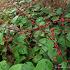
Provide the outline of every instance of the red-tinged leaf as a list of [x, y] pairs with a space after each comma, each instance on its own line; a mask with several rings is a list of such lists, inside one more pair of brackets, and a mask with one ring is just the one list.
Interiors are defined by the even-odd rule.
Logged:
[[62, 23], [61, 26], [64, 27], [64, 23]]
[[60, 21], [63, 22], [66, 20], [63, 18], [61, 18]]
[[32, 19], [31, 21], [34, 26], [35, 22], [35, 21]]
[[54, 48], [58, 48], [59, 47], [57, 43], [55, 41], [54, 46]]
[[47, 27], [51, 24], [49, 23], [47, 23], [46, 22], [45, 27]]
[[52, 33], [55, 29], [56, 28], [51, 28], [50, 30]]
[[33, 30], [38, 31], [39, 30], [39, 26], [38, 28], [34, 28]]
[[44, 25], [40, 25], [39, 28], [41, 28], [41, 29], [46, 27]]
[[53, 21], [53, 23], [58, 23], [58, 20], [54, 20], [56, 21]]
[[57, 51], [58, 55], [62, 55], [62, 52], [59, 48]]

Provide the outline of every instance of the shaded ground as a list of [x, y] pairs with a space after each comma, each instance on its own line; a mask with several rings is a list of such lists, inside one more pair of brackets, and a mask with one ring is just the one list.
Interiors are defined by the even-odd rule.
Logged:
[[32, 2], [23, 4], [22, 3], [19, 5], [16, 4], [22, 0], [10, 0], [12, 1], [8, 0], [0, 0], [0, 10], [6, 9], [12, 7], [21, 7], [21, 10], [23, 8], [27, 8], [31, 6], [33, 6], [31, 5], [37, 3], [40, 4], [40, 3], [45, 5], [45, 6], [58, 7], [66, 8], [67, 4], [69, 4], [69, 0], [63, 0], [65, 1], [61, 0], [32, 0]]

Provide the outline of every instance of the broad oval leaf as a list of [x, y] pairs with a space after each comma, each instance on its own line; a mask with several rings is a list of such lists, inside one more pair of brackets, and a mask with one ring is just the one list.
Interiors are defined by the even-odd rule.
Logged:
[[10, 67], [8, 63], [4, 60], [0, 62], [0, 70], [9, 70], [9, 66]]
[[52, 67], [53, 65], [51, 61], [47, 59], [43, 59], [39, 61], [35, 69], [33, 70], [52, 70]]
[[30, 62], [26, 62], [28, 63], [21, 64], [17, 64], [12, 66], [9, 70], [33, 70], [34, 68], [33, 64]]
[[9, 70], [16, 70], [14, 69], [18, 70], [22, 70], [23, 64], [15, 64], [17, 65], [13, 65]]

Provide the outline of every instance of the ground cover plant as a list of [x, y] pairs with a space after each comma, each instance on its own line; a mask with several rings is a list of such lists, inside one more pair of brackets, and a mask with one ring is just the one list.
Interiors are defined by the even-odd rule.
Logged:
[[[0, 13], [1, 14], [0, 17], [0, 70], [69, 70], [70, 64], [70, 59], [69, 55], [70, 47], [70, 12], [68, 12], [64, 13], [64, 10], [61, 8], [54, 9], [54, 11], [51, 11], [49, 8], [45, 7], [42, 6], [38, 4], [39, 5], [34, 5], [26, 10], [27, 14], [23, 13], [24, 12], [20, 13], [17, 10], [17, 8], [12, 8], [5, 10], [4, 11]], [[30, 3], [31, 0], [29, 0]]]

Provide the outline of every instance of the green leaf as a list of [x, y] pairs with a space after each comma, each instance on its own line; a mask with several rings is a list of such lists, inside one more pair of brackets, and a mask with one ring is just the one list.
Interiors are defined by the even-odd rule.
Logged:
[[61, 46], [62, 47], [66, 47], [66, 41], [64, 37], [62, 36], [61, 35], [59, 39], [58, 37], [58, 42]]
[[28, 63], [21, 64], [17, 64], [12, 66], [9, 70], [16, 70], [14, 69], [19, 70], [33, 70], [34, 68], [33, 64], [30, 62], [26, 62]]
[[59, 26], [55, 26], [57, 27], [53, 27], [55, 28], [54, 32], [55, 32], [56, 37], [60, 34], [60, 30]]
[[70, 13], [67, 13], [65, 16], [65, 18], [70, 18]]
[[47, 39], [47, 47], [49, 52], [51, 49], [53, 49], [54, 45], [54, 42], [51, 40]]
[[9, 70], [9, 66], [10, 67], [8, 63], [4, 60], [0, 62], [0, 70]]
[[44, 52], [49, 51], [51, 51], [52, 50], [54, 46], [54, 42], [51, 40], [44, 38], [43, 38], [39, 40], [39, 46], [42, 46], [41, 50], [42, 48], [41, 52], [44, 51]]
[[19, 63], [20, 61], [20, 54], [19, 54], [17, 49], [15, 48], [13, 48], [13, 54], [15, 61], [15, 63]]
[[48, 51], [47, 47], [43, 45], [41, 48], [40, 53], [41, 54], [42, 54]]
[[40, 47], [36, 46], [31, 50], [36, 53], [37, 52], [40, 50]]
[[59, 20], [59, 16], [54, 16], [50, 19], [53, 21], [55, 21]]
[[34, 68], [34, 64], [33, 66], [32, 62], [27, 62], [23, 64], [23, 69], [21, 70], [33, 70]]
[[0, 45], [4, 45], [3, 34], [4, 33], [0, 33]]
[[62, 63], [63, 59], [62, 60], [62, 56], [57, 56], [57, 59], [58, 63]]
[[27, 47], [22, 45], [23, 46], [17, 45], [18, 46], [14, 47], [13, 47], [12, 51], [13, 49], [13, 54], [15, 59], [15, 63], [18, 63], [25, 59], [25, 55], [29, 54], [28, 53]]
[[70, 31], [67, 35], [67, 38], [70, 42]]
[[41, 7], [39, 4], [35, 4], [33, 7], [33, 11], [39, 11]]
[[16, 50], [17, 50], [19, 54], [27, 54], [28, 52], [27, 51], [27, 47], [26, 46], [22, 46], [18, 45], [17, 47], [16, 45]]
[[13, 65], [9, 70], [16, 70], [14, 69], [18, 70], [22, 70], [23, 64], [15, 64], [17, 65]]
[[37, 18], [36, 22], [38, 23], [44, 20], [44, 18], [42, 17], [38, 17], [40, 18]]
[[28, 21], [27, 17], [21, 16], [15, 16], [11, 21], [13, 24], [20, 25], [20, 27], [28, 25], [28, 23], [27, 25]]
[[11, 21], [11, 23], [17, 24], [16, 23], [19, 16], [15, 16]]
[[50, 18], [54, 15], [52, 13], [49, 13], [46, 18]]
[[27, 24], [27, 20], [28, 21], [26, 17], [24, 17], [20, 16], [19, 18], [18, 16], [17, 23], [18, 24], [22, 27], [22, 26]]
[[33, 58], [33, 62], [36, 63], [40, 60], [42, 59], [42, 55], [38, 54]]
[[36, 66], [37, 67], [33, 70], [52, 70], [52, 67], [53, 65], [50, 60], [46, 59], [41, 59], [43, 60], [40, 60]]
[[42, 23], [41, 21], [39, 25], [44, 25], [45, 23], [43, 20]]
[[40, 50], [40, 47], [36, 46], [35, 47], [34, 46], [30, 52], [29, 51], [29, 56], [30, 54], [33, 55], [34, 58], [35, 54], [38, 54]]
[[62, 66], [61, 65], [62, 70], [67, 70], [67, 62], [62, 62], [61, 64]]
[[58, 8], [55, 12], [56, 12], [56, 15], [61, 15], [63, 12], [62, 8]]
[[45, 38], [43, 38], [39, 40], [39, 46], [41, 46], [40, 54], [41, 52], [41, 54], [47, 51], [48, 49], [47, 48], [47, 44], [46, 46], [47, 42], [47, 39]]
[[13, 42], [15, 43], [19, 43], [21, 45], [25, 45], [27, 43], [23, 40], [27, 37], [26, 36], [25, 34], [21, 35], [16, 35]]
[[39, 17], [38, 19], [37, 17], [36, 23], [40, 25], [44, 25], [45, 23], [44, 18], [43, 17]]
[[39, 40], [39, 42], [41, 45], [45, 45], [46, 46], [47, 39], [45, 38], [43, 38]]
[[57, 56], [57, 52], [56, 49], [50, 49], [52, 50], [48, 51], [48, 56], [49, 56], [52, 61], [54, 59], [51, 59]]
[[43, 8], [45, 7], [41, 8], [41, 10], [43, 13], [44, 14], [49, 14], [50, 16], [51, 13], [49, 9], [47, 8]]
[[70, 47], [70, 41], [66, 39], [66, 46], [69, 47]]
[[37, 40], [41, 38], [39, 37], [44, 37], [44, 33], [39, 30], [39, 31], [34, 32], [34, 36]]

